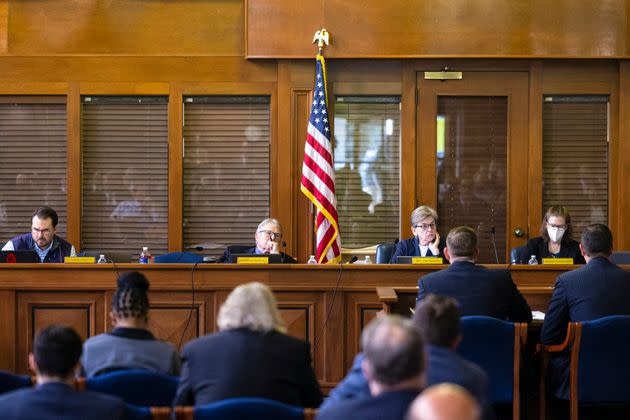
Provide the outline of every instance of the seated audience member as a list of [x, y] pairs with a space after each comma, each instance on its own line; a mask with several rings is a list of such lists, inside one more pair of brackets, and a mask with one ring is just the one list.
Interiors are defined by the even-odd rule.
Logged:
[[120, 398], [86, 391], [80, 392], [74, 390], [75, 373], [78, 369], [82, 348], [81, 339], [75, 331], [66, 326], [49, 326], [39, 333], [33, 342], [33, 352], [29, 356], [30, 367], [36, 373], [37, 387], [17, 390], [0, 396], [0, 411], [2, 419], [62, 419], [66, 420], [81, 419], [108, 420], [125, 418], [125, 404]]
[[570, 214], [564, 206], [553, 206], [548, 209], [543, 218], [540, 229], [541, 236], [530, 239], [526, 244], [527, 254], [519, 256], [523, 263], [527, 263], [531, 256], [535, 255], [540, 264], [543, 258], [572, 258], [575, 264], [584, 264], [585, 261], [580, 251], [578, 242], [572, 239], [572, 227]]
[[391, 258], [390, 263], [397, 263], [397, 256], [408, 256], [437, 257], [444, 258], [443, 250], [445, 246], [445, 242], [440, 236], [437, 230], [437, 226], [438, 216], [436, 211], [430, 207], [426, 206], [420, 206], [413, 211], [411, 215], [411, 228], [412, 238], [398, 242], [395, 251]]
[[13, 251], [32, 250], [37, 253], [42, 263], [63, 263], [66, 256], [76, 256], [76, 252], [74, 246], [62, 238], [56, 235], [56, 227], [58, 223], [58, 216], [55, 210], [50, 207], [44, 206], [35, 210], [33, 214], [31, 232], [15, 237], [6, 243], [2, 249], [4, 251]]
[[[562, 343], [565, 339], [569, 322], [578, 322], [592, 320], [613, 315], [630, 315], [630, 271], [622, 269], [610, 262], [609, 258], [612, 252], [613, 237], [609, 228], [602, 224], [594, 224], [584, 230], [581, 237], [580, 249], [586, 261], [586, 266], [564, 273], [558, 276], [541, 332], [541, 342], [546, 345]], [[569, 354], [560, 354], [550, 359], [551, 388], [558, 398], [569, 399]]]
[[[494, 414], [487, 399], [488, 385], [488, 379], [486, 373], [478, 366], [461, 358], [454, 351], [460, 341], [460, 316], [455, 299], [434, 295], [430, 295], [417, 304], [413, 320], [420, 331], [423, 339], [426, 344], [425, 350], [428, 360], [426, 371], [427, 385], [431, 386], [442, 383], [454, 383], [463, 387], [475, 397], [480, 405], [484, 410], [484, 419], [494, 419]], [[330, 396], [325, 400], [320, 409], [325, 409], [346, 400], [363, 398], [369, 395], [369, 391], [365, 377], [361, 371], [361, 364], [365, 356], [361, 353], [355, 359], [354, 365], [349, 373], [339, 385], [331, 391]]]
[[399, 316], [393, 315], [376, 318], [364, 329], [362, 336], [362, 346], [365, 356], [361, 364], [361, 368], [369, 386], [370, 396], [344, 401], [320, 409], [317, 418], [322, 420], [347, 419], [355, 418], [364, 420], [377, 419], [404, 419], [409, 406], [425, 385], [423, 343], [420, 333], [411, 320], [404, 319]]
[[[273, 218], [267, 218], [259, 224], [254, 236], [255, 240], [255, 246], [244, 250], [242, 254], [280, 254], [284, 263], [294, 263], [298, 262], [294, 258], [279, 251], [282, 237], [282, 227], [277, 219]], [[220, 262], [231, 263], [231, 253], [229, 248], [226, 248]]]
[[442, 270], [428, 274], [420, 278], [417, 298], [419, 302], [429, 293], [453, 297], [459, 302], [462, 315], [484, 315], [516, 322], [530, 322], [532, 318], [531, 309], [513, 282], [509, 271], [504, 269], [489, 269], [475, 264], [479, 252], [477, 235], [474, 230], [468, 227], [463, 226], [454, 228], [449, 233], [446, 241], [445, 256], [451, 262], [450, 266]]
[[144, 369], [156, 372], [173, 375], [179, 375], [180, 365], [180, 359], [178, 353], [172, 344], [155, 339], [148, 329], [148, 321], [149, 303], [147, 293], [150, 284], [143, 274], [136, 272], [125, 272], [118, 278], [118, 287], [112, 299], [111, 315], [114, 327], [110, 333], [101, 334], [88, 339], [84, 344], [82, 363], [85, 374], [89, 377], [115, 370], [130, 369]]
[[174, 405], [201, 405], [234, 397], [258, 397], [270, 399], [297, 406], [318, 407], [322, 400], [322, 395], [311, 364], [310, 347], [307, 342], [288, 336], [281, 320], [273, 293], [265, 284], [255, 282], [238, 286], [230, 294], [220, 309], [217, 322], [220, 332], [196, 339], [186, 345], [182, 354], [182, 373]]
[[464, 389], [458, 385], [445, 383], [427, 388], [424, 392], [415, 399], [411, 406], [406, 420], [480, 420], [480, 410], [478, 405], [474, 398]]

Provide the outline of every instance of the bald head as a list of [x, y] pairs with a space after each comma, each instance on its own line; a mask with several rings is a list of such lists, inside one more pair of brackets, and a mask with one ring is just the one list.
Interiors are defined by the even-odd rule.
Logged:
[[457, 385], [444, 383], [429, 387], [416, 398], [409, 409], [407, 417], [408, 420], [480, 420], [480, 408], [478, 404], [468, 391]]

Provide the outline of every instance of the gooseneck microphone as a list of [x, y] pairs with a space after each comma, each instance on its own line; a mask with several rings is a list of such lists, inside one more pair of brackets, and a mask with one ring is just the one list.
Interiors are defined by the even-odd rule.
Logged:
[[286, 254], [286, 248], [287, 244], [286, 241], [283, 240], [281, 243], [282, 247], [283, 247], [283, 251], [281, 257], [281, 263], [284, 263]]
[[495, 226], [492, 226], [491, 229], [491, 239], [493, 247], [495, 258], [496, 264], [499, 264], [499, 260], [497, 251], [495, 233]]

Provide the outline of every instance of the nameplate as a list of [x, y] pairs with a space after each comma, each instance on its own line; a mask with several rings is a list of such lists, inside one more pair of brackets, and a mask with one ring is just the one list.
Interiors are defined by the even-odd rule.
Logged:
[[574, 263], [573, 259], [571, 258], [543, 258], [542, 260], [542, 264], [545, 265], [573, 265]]
[[415, 265], [417, 264], [422, 265], [438, 265], [443, 264], [443, 259], [438, 257], [413, 257], [411, 263]]
[[237, 260], [237, 264], [269, 264], [269, 258], [267, 257], [238, 257]]
[[94, 256], [88, 256], [74, 257], [66, 256], [64, 259], [64, 263], [79, 264], [92, 264], [96, 262], [96, 260]]

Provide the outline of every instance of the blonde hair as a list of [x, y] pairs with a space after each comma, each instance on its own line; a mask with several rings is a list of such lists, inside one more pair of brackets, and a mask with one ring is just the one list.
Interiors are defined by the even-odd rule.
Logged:
[[254, 331], [268, 332], [274, 330], [281, 332], [286, 332], [277, 307], [277, 302], [270, 288], [264, 284], [257, 282], [251, 282], [236, 287], [230, 294], [219, 310], [217, 323], [220, 330], [228, 330], [240, 328], [247, 328]]
[[436, 225], [438, 221], [438, 216], [436, 211], [432, 208], [428, 206], [424, 205], [417, 208], [412, 212], [411, 217], [411, 225], [412, 227], [416, 224], [429, 217], [433, 218]]

